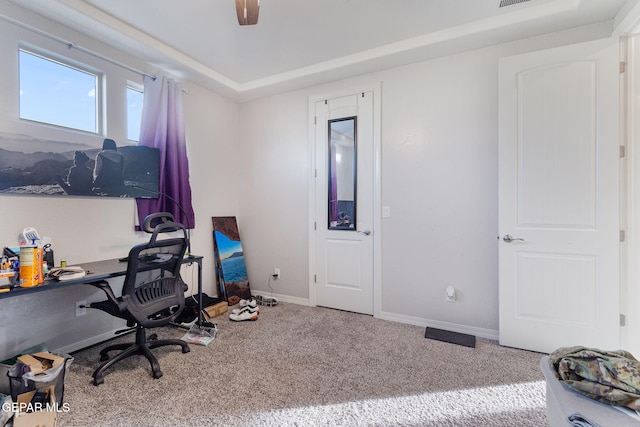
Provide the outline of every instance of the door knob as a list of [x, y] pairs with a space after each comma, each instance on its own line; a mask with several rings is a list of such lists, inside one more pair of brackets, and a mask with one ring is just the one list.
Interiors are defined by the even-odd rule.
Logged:
[[506, 234], [503, 238], [504, 241], [508, 243], [515, 241], [519, 241], [524, 242], [525, 240], [521, 238], [515, 238], [510, 235]]
[[358, 229], [358, 233], [368, 236], [372, 233], [371, 232], [370, 230], [359, 231]]

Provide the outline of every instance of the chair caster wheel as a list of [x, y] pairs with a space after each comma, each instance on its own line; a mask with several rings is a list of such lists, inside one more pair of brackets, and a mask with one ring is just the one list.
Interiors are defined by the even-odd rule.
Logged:
[[188, 353], [190, 352], [190, 348], [188, 347], [184, 348], [182, 350], [183, 355], [184, 353]]
[[99, 385], [104, 383], [104, 378], [100, 377], [101, 378], [94, 378], [93, 382], [94, 386], [99, 386]]
[[155, 334], [150, 335], [147, 339], [147, 341], [153, 341], [158, 339], [157, 334], [153, 333]]
[[163, 372], [160, 370], [156, 371], [153, 372], [153, 377], [156, 379], [158, 379], [162, 377], [163, 376]]
[[105, 361], [109, 360], [109, 358], [110, 358], [108, 354], [101, 354], [100, 359], [100, 361], [104, 362]]

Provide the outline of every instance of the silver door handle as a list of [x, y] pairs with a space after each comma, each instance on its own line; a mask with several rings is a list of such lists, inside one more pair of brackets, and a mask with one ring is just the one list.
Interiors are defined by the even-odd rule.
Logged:
[[524, 242], [525, 240], [521, 238], [515, 238], [510, 235], [506, 234], [503, 238], [504, 241], [508, 243], [515, 241], [519, 241]]
[[359, 231], [358, 229], [358, 233], [368, 236], [372, 233], [371, 232], [370, 230]]

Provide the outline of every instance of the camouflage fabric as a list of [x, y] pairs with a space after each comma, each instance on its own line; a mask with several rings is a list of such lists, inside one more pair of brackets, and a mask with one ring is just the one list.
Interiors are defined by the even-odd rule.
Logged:
[[635, 410], [640, 410], [640, 363], [628, 352], [623, 350], [611, 351], [604, 351], [597, 349], [577, 346], [560, 348], [549, 355], [550, 367], [560, 381], [577, 392], [600, 402], [617, 406], [623, 406]]

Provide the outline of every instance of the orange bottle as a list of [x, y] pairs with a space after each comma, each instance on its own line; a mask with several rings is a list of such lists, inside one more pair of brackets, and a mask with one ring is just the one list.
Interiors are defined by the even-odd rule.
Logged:
[[21, 246], [19, 258], [20, 262], [19, 273], [21, 285], [24, 287], [32, 287], [37, 285], [37, 265], [35, 261], [37, 250], [39, 248], [32, 246]]

